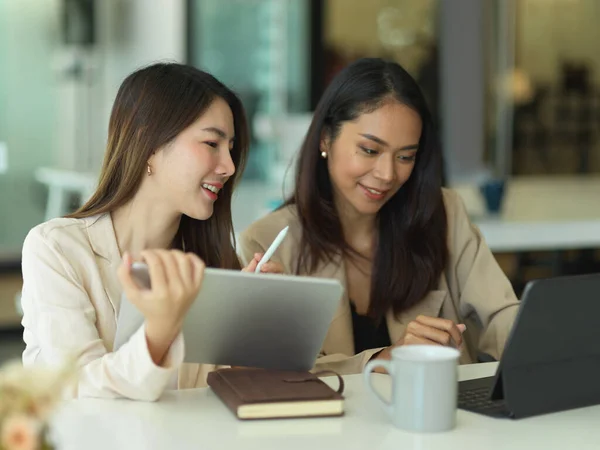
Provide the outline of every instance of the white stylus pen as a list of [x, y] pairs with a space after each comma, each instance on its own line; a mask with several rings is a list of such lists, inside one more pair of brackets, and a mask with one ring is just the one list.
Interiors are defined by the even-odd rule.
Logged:
[[261, 259], [256, 268], [255, 273], [260, 273], [262, 266], [267, 262], [268, 262], [280, 245], [288, 232], [289, 226], [286, 226], [277, 236], [264, 255]]

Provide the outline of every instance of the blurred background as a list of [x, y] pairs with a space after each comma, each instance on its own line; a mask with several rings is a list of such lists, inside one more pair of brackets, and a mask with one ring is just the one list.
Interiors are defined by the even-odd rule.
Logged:
[[21, 284], [20, 251], [25, 235], [36, 224], [76, 209], [92, 192], [103, 156], [110, 108], [122, 78], [137, 68], [155, 60], [180, 60], [209, 71], [241, 94], [252, 123], [251, 159], [234, 201], [234, 223], [237, 233], [278, 205], [291, 187], [294, 158], [319, 98], [333, 76], [352, 60], [369, 55], [398, 61], [419, 81], [438, 123], [445, 160], [444, 183], [460, 192], [470, 214], [519, 294], [530, 278], [597, 271], [600, 240], [600, 66], [599, 37], [600, 1], [594, 0], [41, 0], [0, 0], [0, 360], [19, 355], [22, 349], [19, 304]]

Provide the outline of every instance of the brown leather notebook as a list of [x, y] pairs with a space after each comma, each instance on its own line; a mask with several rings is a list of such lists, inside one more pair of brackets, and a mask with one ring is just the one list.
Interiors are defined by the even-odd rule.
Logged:
[[[316, 374], [305, 372], [278, 371], [259, 369], [234, 368], [236, 369], [222, 369], [209, 373], [207, 383], [219, 397], [239, 419], [256, 419], [279, 418], [333, 416], [343, 415], [344, 409], [344, 399], [342, 395], [344, 387], [343, 379], [334, 372], [323, 372]], [[331, 374], [338, 376], [340, 385], [337, 391], [331, 388], [317, 376]]]

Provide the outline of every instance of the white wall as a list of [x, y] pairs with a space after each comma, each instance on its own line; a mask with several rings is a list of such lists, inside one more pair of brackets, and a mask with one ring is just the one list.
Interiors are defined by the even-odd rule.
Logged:
[[483, 32], [483, 22], [485, 2], [478, 0], [454, 0], [440, 3], [440, 66], [442, 118], [442, 141], [448, 181], [452, 184], [478, 175], [484, 171], [483, 155], [485, 142], [484, 63]]
[[[61, 86], [62, 112], [59, 142], [61, 150], [59, 158], [62, 168], [87, 171], [97, 171], [101, 164], [107, 139], [108, 124], [113, 102], [119, 87], [126, 76], [140, 67], [159, 60], [184, 62], [186, 54], [185, 0], [111, 0], [97, 2], [97, 43], [93, 50], [86, 54], [90, 82], [88, 90], [79, 80], [64, 81]], [[73, 57], [74, 49], [64, 48], [64, 57], [66, 61]], [[76, 132], [89, 136], [89, 140], [77, 138]], [[77, 97], [81, 103], [79, 110], [75, 110]]]
[[98, 2], [102, 9], [100, 16], [101, 49], [103, 54], [103, 75], [106, 95], [105, 116], [110, 112], [112, 102], [120, 84], [127, 75], [139, 67], [158, 60], [170, 60], [184, 62], [186, 54], [186, 35], [185, 0], [118, 0], [110, 2]]

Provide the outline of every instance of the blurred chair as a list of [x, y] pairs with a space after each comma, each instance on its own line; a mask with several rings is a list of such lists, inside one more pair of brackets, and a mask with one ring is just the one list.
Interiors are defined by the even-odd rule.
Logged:
[[89, 173], [82, 173], [73, 171], [42, 167], [35, 172], [35, 179], [48, 187], [48, 196], [46, 206], [45, 221], [58, 217], [61, 217], [71, 212], [71, 204], [70, 202], [72, 194], [77, 194], [78, 200], [78, 206], [82, 206], [93, 193], [96, 186], [96, 175]]

